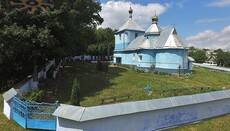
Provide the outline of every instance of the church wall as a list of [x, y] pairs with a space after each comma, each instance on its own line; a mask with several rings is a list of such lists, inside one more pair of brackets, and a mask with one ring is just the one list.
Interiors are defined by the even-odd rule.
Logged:
[[130, 41], [127, 34], [121, 33], [117, 34], [115, 36], [115, 50], [121, 50], [126, 48], [128, 44], [129, 46], [130, 42]]
[[132, 42], [136, 37], [135, 38], [135, 33], [137, 33], [139, 37], [140, 36], [144, 34], [144, 32], [138, 31], [130, 31], [130, 38]]
[[137, 31], [125, 31], [121, 32], [115, 35], [115, 50], [121, 50], [127, 48], [131, 41], [133, 41], [135, 38], [135, 33], [139, 34], [137, 35], [139, 36], [144, 34], [143, 32]]
[[151, 39], [153, 39], [157, 37], [158, 36], [160, 35], [148, 34], [150, 35], [146, 35], [146, 38]]
[[185, 54], [184, 55], [184, 50], [178, 49], [164, 49], [160, 50], [157, 50], [156, 59], [156, 68], [174, 69], [178, 69], [179, 65], [182, 67], [186, 67], [184, 65], [184, 58], [183, 58]]
[[[155, 65], [155, 50], [141, 50], [140, 53], [138, 53], [138, 65], [136, 66], [141, 67], [146, 67], [150, 68], [152, 66], [150, 65]], [[142, 62], [139, 58], [140, 56], [142, 56]]]
[[[116, 63], [116, 57], [121, 57], [121, 64], [128, 65], [136, 65], [138, 61], [138, 57], [136, 52], [118, 52], [114, 53], [114, 63]], [[133, 55], [134, 54], [136, 55]]]
[[[187, 73], [189, 72], [188, 65], [188, 50], [178, 49], [159, 49], [155, 50], [138, 50], [134, 51], [118, 52], [114, 53], [114, 63], [116, 63], [116, 57], [121, 57], [121, 64], [128, 65], [133, 65], [138, 67], [141, 69], [149, 69], [152, 67], [159, 71], [160, 72], [174, 73], [178, 73], [178, 68], [180, 64], [181, 68], [181, 72], [182, 73]], [[140, 55], [142, 58], [142, 60], [140, 60]], [[186, 69], [184, 70], [182, 70], [182, 69]]]
[[183, 67], [184, 65], [183, 69], [188, 69], [189, 68], [188, 63], [189, 65], [188, 58], [188, 50], [184, 50], [183, 54], [184, 62]]

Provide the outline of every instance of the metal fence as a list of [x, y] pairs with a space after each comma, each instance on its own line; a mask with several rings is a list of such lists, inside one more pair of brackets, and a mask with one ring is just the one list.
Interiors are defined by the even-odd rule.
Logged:
[[45, 103], [29, 102], [19, 98], [16, 96], [14, 96], [13, 99], [13, 119], [24, 128], [35, 129], [52, 130], [56, 130], [56, 117], [52, 115], [58, 106], [58, 104], [57, 102], [53, 104]]

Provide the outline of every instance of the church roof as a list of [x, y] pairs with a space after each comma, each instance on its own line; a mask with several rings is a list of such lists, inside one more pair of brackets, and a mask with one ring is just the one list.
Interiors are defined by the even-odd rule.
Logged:
[[142, 32], [146, 31], [138, 25], [134, 20], [131, 19], [133, 18], [129, 18], [128, 20], [116, 33], [126, 30], [131, 30], [140, 31], [144, 31]]
[[152, 34], [158, 34], [163, 30], [156, 24], [152, 24], [146, 31], [145, 33]]
[[162, 30], [160, 33], [160, 35], [153, 39], [149, 39], [143, 36], [141, 36], [137, 37], [134, 41], [132, 41], [126, 49], [127, 50], [147, 49], [159, 49], [176, 48], [181, 49], [186, 48], [185, 44], [183, 43], [177, 34], [176, 29], [174, 28], [169, 28], [171, 29]]

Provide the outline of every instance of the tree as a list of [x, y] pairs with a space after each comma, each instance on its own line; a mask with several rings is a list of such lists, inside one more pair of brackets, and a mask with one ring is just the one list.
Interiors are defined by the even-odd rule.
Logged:
[[229, 52], [219, 51], [221, 50], [218, 51], [216, 57], [217, 55], [216, 60], [217, 58], [217, 64], [220, 66], [225, 66], [229, 67], [230, 65], [230, 53]]
[[94, 43], [88, 46], [88, 53], [92, 55], [97, 55], [101, 57], [99, 58], [102, 58], [107, 55], [108, 57], [109, 59], [109, 57], [113, 51], [114, 49], [115, 42], [114, 37], [114, 33], [115, 35], [116, 30], [112, 30], [111, 28], [107, 28], [103, 29], [104, 28], [97, 28], [99, 29], [95, 30], [94, 41]]
[[61, 5], [58, 7], [56, 7], [60, 13], [61, 14], [57, 17], [64, 27], [63, 31], [57, 32], [56, 32], [59, 37], [58, 38], [58, 39], [63, 46], [65, 50], [66, 56], [85, 54], [87, 51], [88, 44], [92, 42], [94, 31], [97, 25], [101, 24], [104, 20], [100, 17], [99, 12], [101, 11], [101, 7], [99, 3], [94, 0], [64, 0], [62, 1], [56, 1], [55, 5]]
[[70, 103], [73, 105], [80, 106], [80, 87], [79, 82], [75, 79], [74, 78], [73, 87], [72, 85], [72, 90], [70, 99]]
[[205, 62], [207, 59], [206, 52], [202, 50], [197, 50], [191, 54], [191, 58], [192, 56], [196, 62], [201, 63]]
[[[32, 16], [17, 12], [9, 4], [10, 0], [1, 0], [0, 4], [0, 68], [1, 86], [5, 85], [7, 80], [12, 79], [17, 82], [33, 72], [36, 76], [37, 67], [42, 67], [47, 59], [52, 59], [54, 58], [59, 59], [63, 57], [72, 55], [86, 53], [87, 49], [88, 43], [92, 43], [92, 38], [89, 38], [91, 32], [93, 32], [96, 27], [96, 25], [102, 23], [103, 21], [99, 14], [101, 7], [99, 3], [93, 0], [70, 0], [54, 1], [55, 8], [50, 12], [46, 14], [36, 15]], [[31, 63], [35, 63], [32, 68]]]

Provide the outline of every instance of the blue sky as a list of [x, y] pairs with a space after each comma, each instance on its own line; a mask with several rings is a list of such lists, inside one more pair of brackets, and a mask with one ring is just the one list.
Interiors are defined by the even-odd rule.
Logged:
[[215, 49], [219, 48], [226, 49], [230, 49], [230, 0], [101, 0], [102, 10], [101, 15], [104, 19], [105, 22], [102, 25], [102, 27], [109, 27], [115, 29], [121, 27], [128, 18], [128, 13], [127, 11], [130, 5], [134, 9], [133, 18], [142, 28], [146, 29], [150, 26], [151, 22], [151, 18], [154, 14], [156, 9], [159, 20], [158, 24], [161, 28], [166, 28], [175, 26], [179, 35], [185, 43], [189, 46], [193, 46], [201, 48], [206, 48]]

